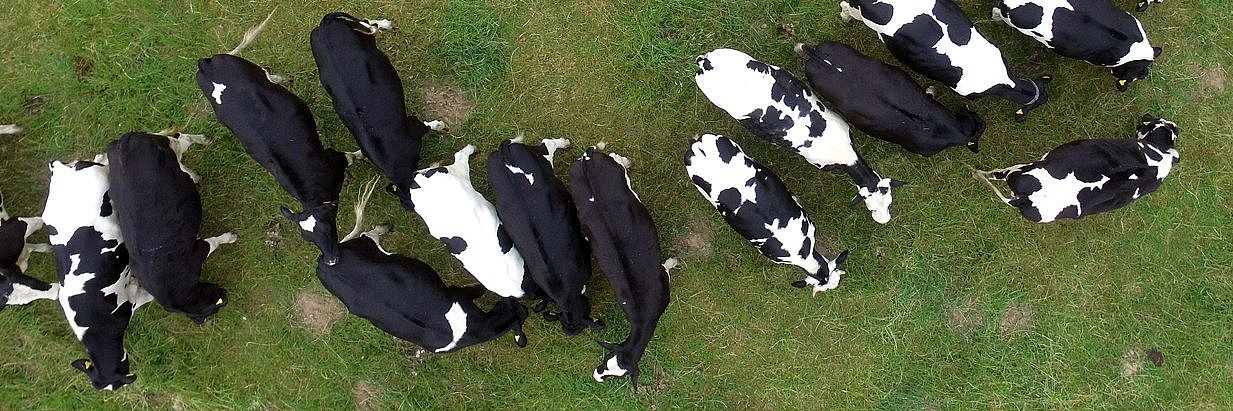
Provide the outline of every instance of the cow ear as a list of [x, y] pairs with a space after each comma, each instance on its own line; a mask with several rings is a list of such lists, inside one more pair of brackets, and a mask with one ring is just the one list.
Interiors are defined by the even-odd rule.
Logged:
[[807, 283], [803, 280], [798, 280], [791, 283], [790, 283], [792, 287], [798, 288], [802, 288], [806, 287]]
[[895, 188], [893, 187], [898, 187], [909, 184], [903, 181], [897, 180], [892, 179], [890, 183], [890, 187]]
[[848, 208], [855, 208], [863, 199], [860, 195], [856, 195], [848, 206]]
[[1157, 58], [1162, 53], [1163, 49], [1160, 47], [1153, 47], [1153, 58]]
[[849, 255], [849, 251], [845, 250], [834, 260], [836, 268], [844, 264]]
[[286, 207], [280, 206], [280, 213], [286, 218], [294, 222], [299, 222], [297, 215]]
[[1149, 125], [1155, 121], [1155, 118], [1149, 113], [1145, 113], [1141, 120], [1142, 125], [1146, 126]]

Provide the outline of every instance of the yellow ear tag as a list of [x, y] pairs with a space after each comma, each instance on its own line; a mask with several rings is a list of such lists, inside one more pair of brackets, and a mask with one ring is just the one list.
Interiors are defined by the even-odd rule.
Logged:
[[515, 342], [520, 342], [521, 340], [521, 336], [517, 335], [515, 335], [514, 338]]
[[1151, 125], [1151, 122], [1143, 122], [1142, 124], [1145, 126], [1150, 125]]
[[126, 376], [130, 377], [135, 377], [135, 374], [131, 373]]
[[84, 364], [84, 365], [86, 369], [90, 369], [92, 367], [93, 363], [90, 361], [86, 361]]
[[1147, 3], [1146, 1], [1142, 1], [1138, 3], [1138, 7], [1142, 7], [1146, 5]]
[[220, 298], [216, 303], [216, 305], [222, 305], [224, 302], [222, 298]]
[[1127, 84], [1127, 80], [1126, 80], [1122, 79], [1124, 80], [1119, 80], [1119, 85], [1123, 85], [1123, 86]]
[[1018, 115], [1022, 115], [1024, 114], [1024, 110], [1022, 109], [1020, 109], [1016, 111], [1017, 116]]

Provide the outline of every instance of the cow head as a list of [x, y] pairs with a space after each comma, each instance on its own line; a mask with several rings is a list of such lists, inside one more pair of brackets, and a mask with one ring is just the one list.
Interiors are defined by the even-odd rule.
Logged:
[[315, 245], [324, 256], [326, 264], [331, 266], [336, 265], [339, 259], [338, 240], [336, 228], [337, 204], [333, 202], [327, 202], [298, 213], [294, 213], [286, 207], [279, 207], [282, 215], [298, 225], [303, 239]]
[[1137, 126], [1137, 138], [1147, 141], [1166, 149], [1174, 147], [1179, 130], [1175, 123], [1165, 119], [1155, 118], [1149, 114], [1145, 114]]
[[867, 208], [871, 213], [873, 219], [880, 224], [885, 224], [889, 222], [891, 218], [889, 208], [893, 201], [891, 189], [906, 184], [905, 182], [886, 178], [882, 178], [872, 187], [860, 186], [858, 190], [858, 195], [854, 197], [849, 207], [854, 207], [863, 200]]
[[840, 279], [846, 272], [838, 268], [844, 264], [850, 252], [845, 250], [833, 261], [823, 259], [828, 263], [821, 266], [818, 272], [812, 273], [807, 273], [805, 279], [794, 282], [790, 285], [797, 288], [813, 287], [812, 294], [815, 298], [818, 293], [834, 289], [837, 287]]
[[1118, 66], [1111, 68], [1112, 75], [1117, 78], [1117, 82], [1116, 87], [1119, 92], [1123, 92], [1127, 90], [1132, 82], [1146, 78], [1149, 74], [1149, 67], [1157, 56], [1159, 56], [1162, 50], [1160, 47], [1153, 47], [1153, 59], [1134, 60]]
[[129, 363], [126, 352], [118, 362], [108, 361], [104, 361], [106, 356], [99, 356], [99, 363], [88, 359], [79, 359], [73, 362], [72, 366], [84, 373], [90, 378], [93, 387], [97, 390], [115, 390], [132, 383], [137, 379], [136, 375], [129, 372]]

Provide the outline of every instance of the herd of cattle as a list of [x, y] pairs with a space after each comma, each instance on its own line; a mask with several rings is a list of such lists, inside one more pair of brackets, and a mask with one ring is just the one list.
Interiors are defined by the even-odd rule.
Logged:
[[[520, 301], [540, 301], [534, 309], [571, 336], [605, 324], [591, 315], [591, 303], [585, 293], [595, 257], [631, 326], [622, 344], [600, 343], [608, 352], [592, 375], [597, 381], [628, 375], [636, 388], [639, 362], [669, 301], [668, 270], [650, 214], [631, 186], [627, 158], [592, 145], [569, 166], [568, 188], [554, 172], [553, 157], [571, 142], [548, 138], [536, 146], [509, 139], [487, 157], [487, 171], [496, 199], [495, 206], [471, 185], [469, 160], [477, 148], [469, 144], [457, 152], [451, 165], [419, 168], [422, 137], [446, 125], [407, 115], [401, 80], [387, 56], [376, 47], [375, 34], [391, 23], [331, 12], [311, 34], [311, 50], [334, 109], [361, 148], [348, 154], [323, 147], [310, 109], [263, 68], [237, 56], [266, 24], [255, 27], [234, 51], [198, 60], [197, 83], [219, 120], [300, 206], [300, 212], [279, 208], [319, 250], [317, 277], [352, 312], [391, 334], [442, 354], [512, 333], [519, 347], [528, 344], [521, 327], [529, 311]], [[208, 142], [202, 136], [167, 131], [156, 134], [128, 133], [91, 161], [52, 162], [47, 202], [41, 218], [11, 218], [0, 201], [0, 308], [41, 299], [57, 299], [89, 358], [72, 362], [99, 389], [116, 389], [135, 381], [122, 340], [135, 310], [151, 300], [200, 324], [229, 302], [225, 289], [201, 280], [202, 261], [222, 244], [237, 241], [233, 233], [198, 240], [202, 211], [196, 185], [201, 179], [179, 161], [190, 145]], [[754, 135], [795, 152], [820, 169], [844, 169], [858, 189], [852, 207], [863, 202], [877, 223], [889, 223], [893, 189], [905, 183], [880, 175], [852, 146], [849, 125], [926, 157], [959, 145], [977, 153], [985, 122], [967, 107], [952, 113], [900, 68], [869, 58], [843, 43], [796, 46], [804, 60], [809, 86], [787, 71], [731, 49], [717, 49], [697, 57], [696, 82], [702, 93]], [[1178, 160], [1175, 123], [1145, 115], [1138, 126], [1138, 139], [1091, 139], [1066, 143], [1032, 163], [973, 173], [1026, 218], [1041, 223], [1117, 209], [1156, 189]], [[1014, 76], [999, 51], [951, 0], [856, 0], [840, 2], [841, 18], [864, 21], [902, 64], [970, 99], [992, 94], [1017, 103], [1016, 122], [1047, 101], [1048, 75], [1031, 80]], [[779, 177], [724, 136], [707, 133], [694, 138], [683, 159], [690, 180], [730, 226], [773, 262], [800, 266], [807, 276], [791, 285], [818, 293], [837, 288], [848, 251], [831, 260], [816, 250], [815, 225]], [[1145, 76], [1161, 49], [1151, 46], [1139, 20], [1105, 0], [1005, 0], [993, 15], [1063, 55], [1111, 68], [1119, 91]], [[392, 181], [384, 188], [426, 223], [428, 230], [481, 284], [468, 287], [449, 286], [424, 262], [385, 250], [379, 241], [387, 226], [362, 231], [365, 204], [378, 185], [376, 177], [362, 188], [355, 204], [355, 228], [339, 240], [336, 223], [346, 167], [367, 158]], [[30, 252], [53, 252], [60, 275], [56, 284], [25, 276]], [[487, 312], [473, 302], [488, 290], [501, 299]], [[24, 242], [45, 224], [51, 245]], [[1005, 196], [992, 180], [1006, 180], [1011, 194]]]

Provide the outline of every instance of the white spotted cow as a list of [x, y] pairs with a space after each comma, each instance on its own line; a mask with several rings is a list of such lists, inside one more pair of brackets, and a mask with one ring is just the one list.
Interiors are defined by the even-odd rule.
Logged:
[[110, 196], [122, 231], [125, 235], [131, 269], [142, 285], [167, 311], [183, 313], [199, 325], [228, 303], [226, 290], [214, 284], [200, 281], [204, 259], [221, 244], [235, 242], [236, 235], [228, 233], [202, 240], [197, 239], [202, 217], [201, 200], [192, 178], [179, 159], [187, 148], [195, 143], [207, 143], [204, 136], [179, 133], [168, 135], [159, 135], [133, 132], [125, 135], [108, 146]]
[[838, 268], [847, 258], [849, 252], [845, 251], [834, 260], [828, 260], [816, 250], [815, 226], [792, 194], [774, 172], [749, 158], [735, 142], [721, 135], [703, 134], [694, 140], [684, 158], [686, 169], [697, 189], [720, 213], [730, 226], [757, 248], [759, 252], [776, 263], [795, 265], [806, 271], [806, 278], [791, 284], [799, 288], [811, 286], [815, 297], [818, 292], [836, 289], [844, 272]]
[[1108, 68], [1116, 79], [1117, 90], [1125, 92], [1131, 83], [1147, 77], [1150, 65], [1161, 52], [1161, 48], [1152, 46], [1140, 21], [1129, 13], [1122, 11], [1108, 0], [1002, 0], [1000, 7], [993, 8], [993, 19], [1001, 21], [1050, 48], [1065, 57], [1087, 61], [1092, 64]]
[[[1137, 128], [1137, 139], [1089, 139], [1073, 141], [1051, 150], [1038, 161], [990, 171], [974, 170], [977, 177], [988, 183], [1002, 201], [1018, 209], [1024, 218], [1034, 222], [1045, 223], [1061, 218], [1074, 219], [1123, 207], [1143, 196], [1155, 191], [1180, 159], [1174, 144], [1179, 131], [1174, 122], [1145, 115]], [[989, 180], [1005, 180], [1011, 191], [1011, 197], [1006, 196]]]
[[540, 146], [525, 145], [516, 139], [503, 141], [499, 149], [490, 154], [487, 160], [487, 170], [496, 199], [496, 208], [506, 230], [525, 262], [527, 273], [543, 292], [545, 298], [536, 311], [541, 311], [550, 298], [561, 309], [560, 313], [544, 312], [545, 319], [559, 321], [565, 334], [576, 335], [589, 327], [602, 328], [603, 322], [590, 317], [591, 305], [584, 293], [592, 275], [590, 250], [580, 228], [575, 207], [565, 186], [554, 173], [552, 161], [556, 150], [570, 146], [567, 139], [545, 139]]
[[0, 194], [0, 311], [10, 305], [23, 305], [39, 299], [57, 299], [59, 284], [52, 284], [27, 276], [28, 259], [31, 252], [51, 252], [51, 246], [45, 243], [35, 244], [26, 243], [26, 239], [45, 225], [40, 217], [11, 217], [4, 206], [3, 196]]
[[407, 189], [415, 210], [428, 227], [430, 234], [441, 241], [449, 251], [484, 287], [500, 296], [510, 298], [538, 298], [540, 291], [530, 276], [525, 275], [524, 260], [501, 222], [493, 205], [473, 188], [470, 178], [469, 158], [475, 151], [475, 146], [469, 145], [454, 154], [454, 163], [448, 166], [432, 167], [418, 171]]
[[578, 217], [589, 241], [594, 255], [630, 324], [631, 331], [625, 340], [618, 344], [598, 342], [608, 352], [592, 376], [599, 383], [611, 378], [630, 376], [632, 390], [636, 390], [640, 371], [639, 363], [670, 300], [669, 276], [667, 270], [673, 266], [672, 260], [661, 265], [662, 252], [657, 230], [648, 210], [633, 190], [627, 172], [629, 160], [616, 154], [604, 155], [595, 147], [589, 147], [583, 156], [572, 164], [569, 172], [571, 193], [578, 212]]
[[74, 361], [72, 365], [89, 377], [95, 390], [114, 390], [136, 381], [136, 375], [130, 372], [129, 358], [123, 344], [124, 335], [133, 314], [138, 307], [152, 300], [151, 296], [140, 286], [128, 267], [128, 255], [108, 192], [107, 165], [85, 161], [66, 163], [55, 161], [50, 163], [51, 177], [47, 201], [42, 217], [48, 228], [50, 242], [57, 261], [60, 285], [58, 299], [74, 334], [84, 345], [89, 358]]
[[815, 92], [834, 107], [849, 123], [872, 137], [897, 144], [909, 151], [926, 156], [931, 156], [948, 147], [965, 146], [973, 152], [978, 152], [978, 142], [985, 129], [985, 123], [978, 115], [965, 107], [955, 114], [931, 96], [901, 69], [864, 55], [845, 44], [834, 42], [823, 42], [816, 45], [797, 44], [796, 50], [806, 58], [805, 67], [809, 82]]
[[335, 111], [356, 140], [366, 158], [379, 167], [393, 183], [387, 189], [398, 196], [404, 208], [411, 210], [410, 200], [403, 190], [411, 181], [419, 167], [422, 137], [431, 130], [444, 130], [445, 124], [438, 120], [424, 122], [411, 115], [407, 116], [402, 81], [388, 57], [376, 47], [374, 35], [379, 30], [391, 28], [388, 20], [362, 20], [345, 13], [335, 12], [326, 15], [311, 34], [311, 49], [320, 74], [320, 82], [331, 97]]
[[837, 114], [827, 109], [805, 85], [788, 71], [756, 60], [742, 52], [730, 49], [716, 49], [697, 58], [696, 84], [711, 102], [728, 113], [750, 132], [778, 146], [793, 150], [817, 167], [826, 170], [840, 168], [846, 172], [857, 186], [859, 192], [850, 205], [854, 206], [863, 200], [873, 219], [878, 223], [887, 224], [891, 218], [889, 207], [893, 201], [891, 189], [900, 186], [902, 182], [882, 177], [874, 171], [853, 147], [848, 124]]
[[388, 227], [380, 226], [360, 234], [364, 205], [375, 186], [375, 179], [356, 204], [356, 226], [338, 247], [343, 257], [336, 265], [324, 264], [323, 257], [318, 259], [317, 277], [329, 291], [343, 302], [350, 312], [367, 320], [385, 332], [438, 353], [452, 352], [468, 346], [492, 340], [512, 330], [516, 344], [521, 347], [528, 343], [521, 326], [527, 315], [527, 309], [512, 298], [501, 299], [490, 311], [483, 311], [472, 301], [484, 293], [481, 286], [463, 288], [446, 286], [436, 271], [422, 261], [386, 251], [379, 243], [379, 236], [387, 232]]
[[841, 16], [844, 21], [857, 19], [876, 32], [894, 56], [914, 71], [942, 83], [970, 100], [992, 94], [1020, 105], [1016, 113], [1016, 122], [1024, 122], [1029, 112], [1049, 101], [1045, 86], [1052, 78], [1048, 76], [1033, 80], [1014, 77], [999, 49], [978, 32], [969, 18], [953, 0], [845, 0], [840, 2]]

